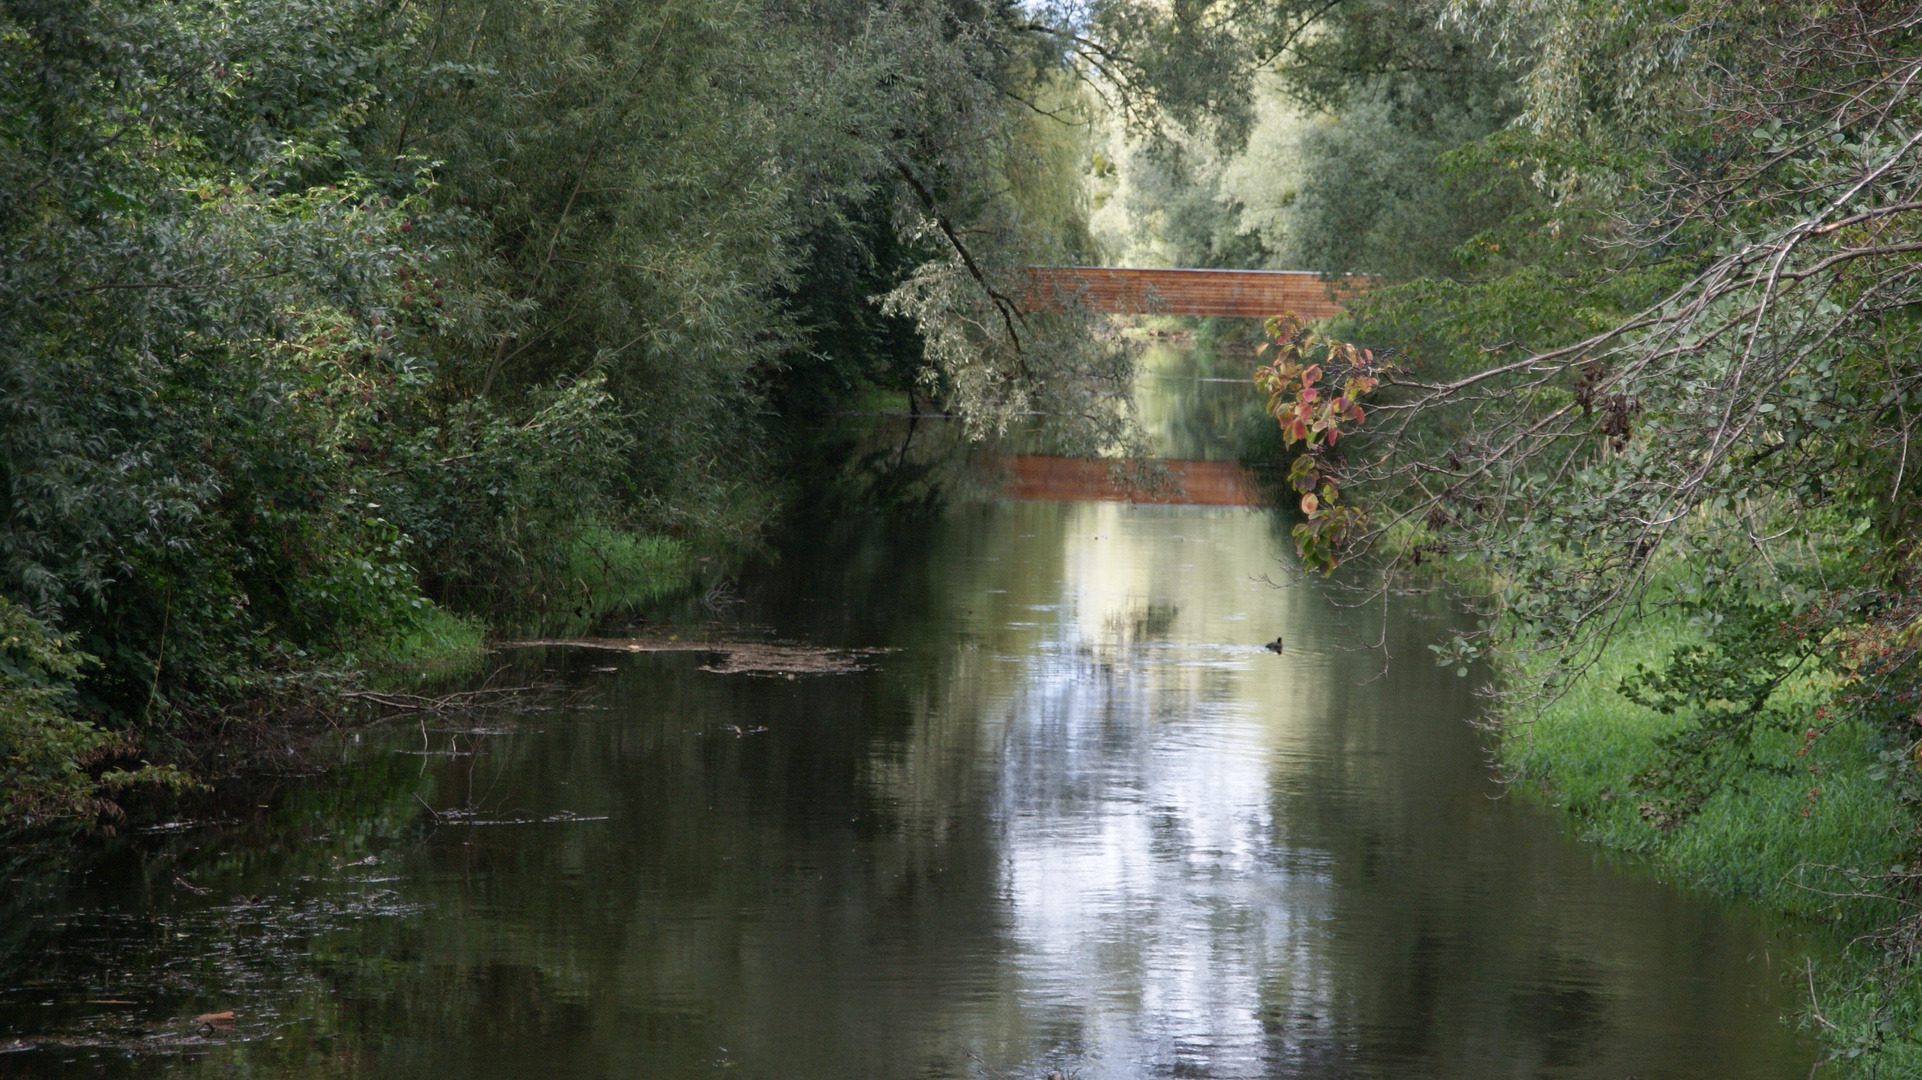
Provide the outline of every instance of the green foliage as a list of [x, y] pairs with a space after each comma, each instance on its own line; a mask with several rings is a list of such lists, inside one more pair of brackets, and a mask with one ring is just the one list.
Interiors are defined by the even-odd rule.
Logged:
[[1386, 369], [1377, 363], [1372, 351], [1311, 332], [1293, 315], [1268, 320], [1266, 328], [1271, 339], [1260, 347], [1264, 355], [1272, 350], [1273, 361], [1255, 372], [1254, 383], [1268, 394], [1267, 411], [1279, 424], [1284, 447], [1303, 444], [1288, 473], [1289, 486], [1300, 496], [1299, 508], [1305, 519], [1292, 530], [1299, 554], [1306, 567], [1330, 573], [1338, 564], [1343, 546], [1368, 527], [1365, 513], [1356, 507], [1340, 505], [1335, 454], [1345, 426], [1359, 426], [1366, 418], [1359, 400], [1376, 390]]
[[[688, 571], [688, 537], [747, 543], [776, 510], [784, 466], [811, 457], [806, 418], [875, 389], [941, 399], [986, 432], [1035, 401], [1089, 445], [1126, 437], [1127, 412], [1103, 399], [1131, 370], [1070, 315], [1029, 323], [1007, 298], [1021, 264], [1088, 249], [1084, 213], [1063, 178], [1081, 155], [1074, 126], [1052, 117], [1081, 93], [1014, 12], [991, 4], [815, 5], [708, 0], [392, 4], [384, 0], [246, 0], [202, 6], [114, 0], [4, 0], [0, 19], [0, 593], [97, 661], [59, 706], [111, 730], [153, 731], [219, 710], [300, 669], [471, 652], [477, 616], [506, 627], [590, 619], [661, 593]], [[1005, 335], [971, 335], [971, 316], [998, 312]], [[37, 725], [56, 699], [33, 698]]]
[[1487, 272], [1488, 251], [1469, 242], [1530, 210], [1540, 200], [1523, 178], [1469, 158], [1443, 169], [1438, 161], [1502, 129], [1520, 108], [1511, 71], [1466, 29], [1441, 23], [1438, 5], [1367, 0], [1217, 7], [1207, 19], [1183, 27], [1180, 12], [1118, 2], [1095, 5], [1094, 24], [1117, 36], [1107, 44], [1119, 56], [1144, 51], [1159, 58], [1136, 72], [1091, 58], [1090, 77], [1102, 83], [1117, 81], [1126, 116], [1145, 109], [1164, 121], [1157, 131], [1128, 140], [1105, 156], [1120, 166], [1117, 181], [1096, 181], [1116, 195], [1108, 230], [1128, 258], [1190, 266], [1243, 266], [1369, 273], [1404, 281], [1425, 275], [1460, 277]]
[[1113, 131], [1102, 160], [1107, 170], [1091, 179], [1103, 207], [1095, 219], [1112, 258], [1125, 265], [1221, 268], [1257, 268], [1271, 264], [1272, 255], [1258, 231], [1249, 227], [1250, 209], [1241, 202], [1237, 171], [1244, 163], [1234, 154], [1221, 152], [1205, 137], [1176, 133], [1154, 138], [1127, 140], [1123, 132]]
[[1487, 259], [1472, 259], [1471, 238], [1527, 212], [1537, 199], [1524, 180], [1495, 170], [1439, 166], [1445, 157], [1500, 131], [1519, 109], [1512, 73], [1465, 29], [1441, 23], [1434, 5], [1349, 1], [1332, 6], [1314, 34], [1303, 36], [1280, 71], [1280, 84], [1291, 97], [1320, 115], [1291, 138], [1295, 169], [1264, 184], [1255, 177], [1235, 189], [1279, 267], [1380, 275], [1396, 281], [1420, 277], [1459, 278], [1487, 272]]
[[846, 409], [871, 387], [911, 395], [917, 388], [921, 372], [920, 343], [911, 319], [885, 315], [873, 299], [897, 287], [916, 266], [917, 249], [903, 241], [893, 228], [891, 203], [878, 196], [848, 209], [836, 219], [820, 223], [799, 241], [807, 256], [798, 269], [796, 281], [782, 293], [799, 338], [784, 354], [775, 368], [764, 375], [771, 404], [796, 427], [817, 425], [835, 412]]
[[[604, 514], [610, 498], [632, 499], [663, 523], [712, 524], [727, 488], [758, 465], [746, 372], [778, 347], [783, 327], [767, 291], [787, 274], [792, 195], [779, 166], [831, 148], [807, 145], [820, 125], [773, 126], [776, 99], [790, 92], [772, 70], [795, 57], [791, 43], [759, 34], [755, 10], [737, 3], [672, 0], [656, 4], [444, 4], [419, 29], [406, 77], [366, 142], [390, 160], [418, 154], [435, 162], [435, 202], [450, 219], [442, 233], [479, 257], [446, 276], [455, 288], [489, 291], [503, 300], [422, 345], [436, 363], [442, 409], [424, 418], [466, 475], [454, 481], [464, 505], [427, 509], [415, 531], [436, 551], [451, 601], [480, 612], [541, 592], [565, 560], [566, 536], [548, 543], [516, 526]], [[547, 505], [507, 514], [505, 507], [537, 494]], [[503, 523], [483, 539], [470, 532], [476, 520]]]
[[9, 4], [0, 36], [6, 54], [0, 168], [8, 177], [0, 218], [7, 271], [0, 281], [1, 480], [6, 591], [102, 664], [82, 686], [82, 704], [115, 725], [219, 701], [249, 672], [332, 642], [334, 627], [404, 619], [413, 597], [397, 536], [355, 496], [353, 440], [422, 376], [395, 341], [433, 316], [409, 306], [392, 284], [413, 254], [401, 229], [413, 196], [387, 197], [351, 173], [338, 145], [366, 108], [369, 73], [393, 53], [377, 8], [359, 4], [192, 9], [108, 3], [43, 5]]
[[81, 767], [97, 753], [113, 744], [112, 736], [85, 722], [71, 718], [61, 709], [71, 692], [70, 682], [78, 673], [79, 664], [92, 658], [70, 654], [20, 607], [0, 597], [0, 769], [4, 769], [4, 804], [0, 804], [0, 822], [64, 814], [100, 814], [108, 805], [96, 795], [96, 785]]
[[72, 651], [20, 606], [0, 596], [0, 831], [63, 819], [95, 820], [123, 816], [111, 796], [116, 790], [138, 784], [158, 784], [179, 789], [190, 785], [186, 777], [173, 767], [136, 763], [133, 768], [105, 766], [134, 758], [133, 750], [120, 738], [70, 714], [73, 682], [94, 658]]

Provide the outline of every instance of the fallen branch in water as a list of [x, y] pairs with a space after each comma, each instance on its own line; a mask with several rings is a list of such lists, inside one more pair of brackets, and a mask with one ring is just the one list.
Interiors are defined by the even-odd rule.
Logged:
[[701, 670], [721, 674], [782, 675], [793, 677], [805, 674], [843, 674], [867, 670], [866, 658], [894, 651], [886, 648], [830, 648], [815, 646], [770, 643], [597, 638], [523, 640], [497, 643], [496, 648], [573, 647], [632, 653], [675, 652], [696, 652], [720, 655], [720, 661], [703, 665]]
[[531, 695], [553, 689], [548, 685], [487, 687], [438, 695], [424, 695], [390, 691], [364, 690], [342, 691], [340, 696], [347, 699], [367, 701], [393, 710], [436, 714], [456, 710], [520, 703]]

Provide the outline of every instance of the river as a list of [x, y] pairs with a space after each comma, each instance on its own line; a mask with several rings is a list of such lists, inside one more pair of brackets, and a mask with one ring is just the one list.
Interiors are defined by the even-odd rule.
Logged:
[[[340, 737], [327, 772], [264, 783], [249, 807], [124, 838], [76, 868], [16, 857], [0, 917], [0, 1075], [537, 1078], [968, 1078], [1335, 1077], [1802, 1078], [1814, 1052], [1778, 1020], [1793, 999], [1794, 942], [1570, 839], [1554, 819], [1494, 784], [1470, 678], [1434, 667], [1425, 648], [1456, 616], [1432, 593], [1351, 611], [1286, 576], [1287, 526], [1259, 509], [1001, 501], [911, 522], [853, 516], [811, 531], [741, 581], [729, 631], [755, 639], [887, 649], [846, 674], [715, 674], [701, 653], [631, 655], [562, 648], [522, 657], [572, 693], [513, 708], [410, 719]], [[1154, 400], [1143, 409], [1152, 425], [1216, 408]], [[1177, 360], [1155, 369], [1169, 383], [1218, 387]]]

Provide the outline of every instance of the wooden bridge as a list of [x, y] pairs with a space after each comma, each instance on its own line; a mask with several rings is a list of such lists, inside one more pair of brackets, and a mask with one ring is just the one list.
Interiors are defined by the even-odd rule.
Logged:
[[[1018, 303], [1024, 310], [1037, 312], [1079, 310], [1102, 314], [1148, 314], [1260, 318], [1292, 313], [1311, 323], [1340, 313], [1344, 302], [1374, 284], [1370, 276], [1346, 276], [1330, 279], [1314, 272], [1033, 266]], [[1173, 460], [1164, 462], [1174, 486], [1151, 494], [1114, 483], [1108, 460], [1023, 455], [1006, 458], [1007, 478], [1003, 494], [1011, 499], [1057, 501], [1109, 500], [1225, 506], [1260, 506], [1263, 498], [1252, 475], [1232, 462]]]
[[1340, 312], [1343, 302], [1367, 288], [1373, 279], [1352, 275], [1329, 279], [1315, 272], [1191, 269], [1139, 269], [1096, 267], [1030, 267], [1031, 283], [1021, 302], [1030, 311], [1059, 311], [1077, 308], [1103, 314], [1152, 314], [1262, 318], [1291, 312], [1312, 323]]

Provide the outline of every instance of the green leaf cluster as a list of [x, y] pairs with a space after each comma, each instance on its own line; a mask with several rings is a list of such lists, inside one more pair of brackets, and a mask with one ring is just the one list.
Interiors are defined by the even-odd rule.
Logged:
[[[71, 695], [31, 698], [36, 718], [51, 708], [158, 752], [184, 726], [261, 695], [317, 693], [316, 671], [349, 671], [448, 625], [448, 610], [512, 629], [584, 617], [582, 552], [618, 552], [649, 584], [606, 581], [588, 591], [629, 604], [661, 592], [691, 543], [751, 543], [810, 455], [808, 420], [875, 388], [941, 399], [990, 429], [1021, 402], [1058, 395], [1064, 426], [1112, 442], [1126, 411], [1086, 404], [1132, 371], [1062, 316], [1036, 331], [1006, 301], [1020, 265], [1074, 249], [1085, 237], [1077, 205], [1057, 192], [1064, 143], [1029, 119], [1074, 104], [1058, 63], [1012, 8], [971, 2], [791, 5], [774, 0], [399, 2], [392, 0], [225, 0], [197, 5], [105, 0], [5, 0], [0, 6], [0, 597], [97, 665], [63, 677]], [[46, 758], [81, 768], [92, 743], [35, 719]], [[983, 307], [1008, 317], [1004, 339], [970, 337], [968, 316]]]

